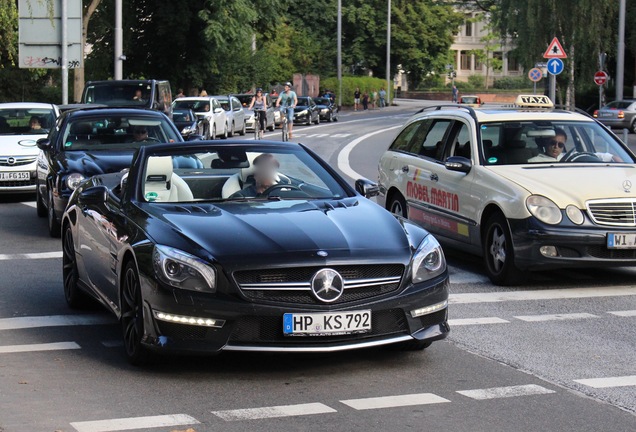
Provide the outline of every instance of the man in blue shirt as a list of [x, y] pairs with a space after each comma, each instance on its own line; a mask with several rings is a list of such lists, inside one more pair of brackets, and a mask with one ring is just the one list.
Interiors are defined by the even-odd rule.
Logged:
[[298, 102], [296, 93], [291, 89], [292, 86], [290, 82], [286, 82], [284, 86], [285, 89], [279, 96], [276, 103], [276, 107], [281, 107], [281, 114], [286, 113], [288, 125], [288, 136], [291, 140], [292, 136], [292, 132], [294, 113], [294, 109]]

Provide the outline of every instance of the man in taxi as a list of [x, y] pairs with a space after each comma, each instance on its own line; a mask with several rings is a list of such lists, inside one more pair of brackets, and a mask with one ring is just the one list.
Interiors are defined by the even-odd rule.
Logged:
[[[531, 163], [544, 162], [542, 163], [556, 162], [560, 161], [566, 152], [566, 145], [568, 137], [566, 131], [560, 128], [555, 128], [555, 136], [550, 138], [544, 138], [541, 144], [543, 148], [543, 152], [529, 159], [528, 162]], [[609, 153], [596, 152], [598, 153], [594, 153], [602, 162], [622, 162], [621, 159]]]

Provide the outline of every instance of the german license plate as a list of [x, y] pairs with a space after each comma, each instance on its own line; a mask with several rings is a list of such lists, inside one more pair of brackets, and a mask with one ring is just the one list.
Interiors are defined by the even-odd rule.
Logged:
[[603, 112], [605, 113], [601, 113], [601, 117], [613, 117], [613, 113], [609, 112]]
[[630, 233], [608, 233], [607, 238], [607, 245], [608, 249], [636, 249], [636, 234]]
[[371, 330], [371, 310], [365, 310], [363, 311], [355, 311], [324, 313], [285, 313], [283, 317], [283, 326], [284, 334], [288, 336], [321, 336], [340, 335], [358, 333], [365, 333]]
[[29, 180], [30, 178], [30, 173], [28, 172], [0, 172], [0, 181], [8, 181], [25, 180]]

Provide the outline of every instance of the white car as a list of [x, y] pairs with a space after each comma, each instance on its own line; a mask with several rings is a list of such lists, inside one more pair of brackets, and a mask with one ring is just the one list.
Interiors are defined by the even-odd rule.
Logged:
[[[47, 136], [50, 128], [54, 128], [56, 119], [59, 115], [59, 111], [56, 105], [41, 103], [6, 103], [0, 104], [0, 193], [30, 193], [36, 191], [36, 162], [39, 152], [36, 141]], [[32, 119], [34, 124], [31, 128]]]
[[232, 137], [236, 132], [240, 135], [245, 135], [246, 131], [246, 116], [240, 101], [236, 97], [229, 95], [217, 95], [213, 96], [219, 103], [226, 113], [226, 119], [228, 131], [228, 136]]
[[218, 100], [210, 96], [205, 96], [201, 97], [185, 97], [175, 99], [172, 104], [172, 109], [192, 109], [200, 120], [199, 124], [200, 126], [199, 135], [202, 135], [206, 140], [211, 139], [215, 139], [218, 137], [227, 138], [229, 133], [229, 129], [225, 110], [221, 106]]
[[392, 212], [416, 222], [430, 231], [444, 244], [483, 256], [486, 272], [494, 283], [504, 285], [522, 282], [525, 271], [569, 267], [636, 266], [636, 157], [617, 137], [591, 117], [565, 110], [554, 109], [550, 99], [544, 96], [520, 96], [515, 107], [475, 109], [463, 106], [443, 106], [424, 108], [407, 122], [379, 163], [380, 203]]

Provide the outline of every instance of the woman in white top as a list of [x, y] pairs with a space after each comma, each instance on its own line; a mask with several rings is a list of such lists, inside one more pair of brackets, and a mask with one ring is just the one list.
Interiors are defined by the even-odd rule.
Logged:
[[266, 128], [266, 97], [263, 95], [262, 88], [257, 88], [256, 93], [252, 100], [248, 109], [253, 109], [255, 114], [255, 120], [259, 122], [259, 138], [262, 138], [264, 129]]

